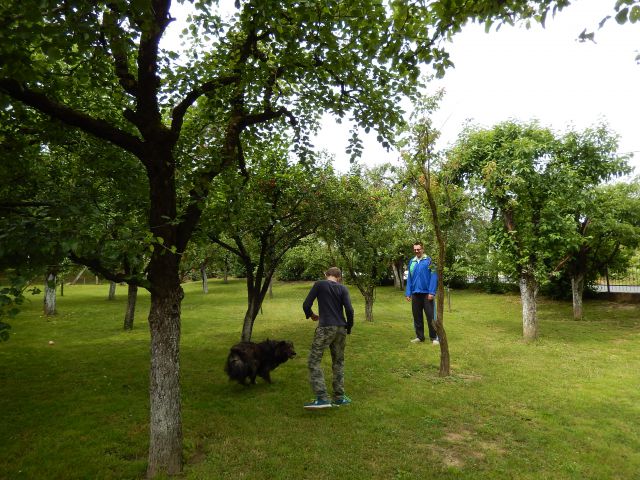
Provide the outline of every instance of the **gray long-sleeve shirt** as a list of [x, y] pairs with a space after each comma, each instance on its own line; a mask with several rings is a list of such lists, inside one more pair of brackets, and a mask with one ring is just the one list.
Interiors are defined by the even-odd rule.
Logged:
[[349, 332], [353, 325], [354, 311], [352, 306], [348, 289], [343, 285], [334, 281], [328, 280], [321, 280], [314, 283], [303, 304], [303, 309], [307, 319], [312, 316], [312, 306], [316, 298], [318, 299], [319, 319], [319, 326], [346, 326]]

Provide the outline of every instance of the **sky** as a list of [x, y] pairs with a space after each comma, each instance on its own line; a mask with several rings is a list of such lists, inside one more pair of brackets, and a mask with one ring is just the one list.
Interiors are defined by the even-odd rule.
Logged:
[[[495, 124], [510, 119], [525, 121], [537, 119], [541, 125], [561, 133], [572, 127], [581, 130], [605, 121], [612, 131], [620, 135], [619, 153], [636, 152], [631, 162], [640, 176], [640, 67], [634, 59], [640, 51], [640, 24], [619, 26], [612, 18], [601, 30], [597, 30], [599, 21], [613, 11], [614, 0], [579, 0], [548, 20], [545, 29], [536, 24], [532, 28], [503, 26], [486, 34], [483, 26], [467, 25], [447, 48], [456, 67], [447, 71], [444, 78], [433, 83], [428, 89], [445, 88], [445, 96], [434, 118], [434, 126], [442, 132], [440, 148], [444, 148], [454, 142], [466, 121], [489, 128]], [[335, 167], [342, 172], [349, 168], [348, 156], [344, 152], [350, 127], [325, 119], [323, 130], [316, 139], [315, 144], [335, 155]], [[374, 165], [398, 160], [396, 152], [387, 152], [375, 142], [375, 134], [365, 138], [365, 151], [360, 163]], [[577, 38], [586, 27], [588, 32], [596, 30], [595, 42], [580, 43]]]

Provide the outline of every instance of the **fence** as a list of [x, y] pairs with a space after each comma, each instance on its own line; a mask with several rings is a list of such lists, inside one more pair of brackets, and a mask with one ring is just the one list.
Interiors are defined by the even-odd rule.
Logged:
[[596, 289], [600, 292], [623, 293], [640, 293], [640, 269], [636, 268], [627, 270], [624, 274], [607, 275], [599, 279], [596, 283]]

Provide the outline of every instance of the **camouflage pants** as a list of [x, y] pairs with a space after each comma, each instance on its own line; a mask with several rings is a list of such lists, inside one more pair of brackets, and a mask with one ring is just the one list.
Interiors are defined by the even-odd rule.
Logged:
[[308, 360], [308, 364], [311, 386], [316, 396], [324, 400], [330, 400], [327, 393], [321, 361], [323, 356], [324, 350], [329, 347], [331, 354], [332, 362], [333, 384], [333, 394], [334, 398], [341, 397], [344, 393], [344, 353], [347, 333], [345, 327], [331, 326], [326, 327], [317, 327], [315, 333]]

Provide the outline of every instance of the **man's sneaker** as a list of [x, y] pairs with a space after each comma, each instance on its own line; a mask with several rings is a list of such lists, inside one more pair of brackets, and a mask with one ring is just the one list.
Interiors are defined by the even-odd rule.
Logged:
[[437, 336], [436, 338], [431, 340], [432, 344], [434, 345], [438, 345], [440, 344], [439, 339]]
[[424, 341], [422, 340], [421, 340], [418, 338], [413, 338], [415, 339], [411, 340], [411, 343], [420, 343]]
[[332, 403], [330, 401], [321, 399], [322, 398], [318, 398], [312, 402], [304, 404], [304, 409], [312, 410], [319, 409], [330, 408], [332, 407]]
[[348, 396], [344, 395], [338, 399], [334, 399], [332, 403], [335, 406], [343, 406], [348, 405], [353, 402], [352, 401]]

